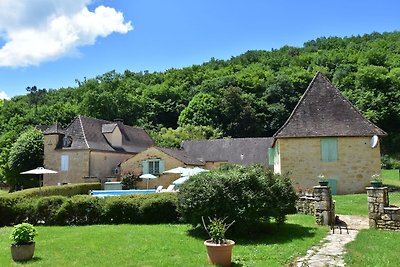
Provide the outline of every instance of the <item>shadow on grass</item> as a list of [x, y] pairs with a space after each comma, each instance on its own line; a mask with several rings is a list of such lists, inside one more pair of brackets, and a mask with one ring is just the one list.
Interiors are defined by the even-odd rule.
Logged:
[[31, 264], [35, 262], [39, 262], [43, 260], [41, 259], [43, 258], [39, 257], [34, 256], [32, 259], [24, 261], [18, 261], [15, 263], [19, 263], [17, 264], [22, 265]]
[[[306, 227], [296, 224], [287, 223], [280, 225], [273, 223], [269, 223], [260, 225], [254, 230], [250, 232], [238, 231], [238, 229], [232, 233], [229, 233], [230, 229], [226, 234], [226, 238], [235, 240], [237, 244], [245, 245], [256, 244], [263, 244], [267, 245], [272, 244], [280, 244], [290, 242], [297, 239], [310, 238], [315, 236], [315, 228], [311, 227]], [[193, 237], [199, 239], [205, 240], [209, 238], [203, 227], [198, 227], [188, 230], [188, 235]]]

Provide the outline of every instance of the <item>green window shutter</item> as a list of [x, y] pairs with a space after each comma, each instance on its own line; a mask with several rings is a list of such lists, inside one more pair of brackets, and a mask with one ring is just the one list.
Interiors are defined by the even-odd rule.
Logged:
[[274, 163], [275, 149], [273, 148], [268, 148], [268, 164], [270, 165], [274, 165]]
[[143, 160], [142, 163], [142, 173], [145, 174], [149, 173], [149, 167], [148, 160]]
[[160, 160], [159, 163], [159, 173], [162, 174], [163, 174], [163, 173], [165, 169], [165, 160]]
[[337, 138], [324, 138], [320, 140], [321, 150], [321, 161], [326, 162], [330, 162], [337, 161], [338, 159], [338, 153], [337, 142]]

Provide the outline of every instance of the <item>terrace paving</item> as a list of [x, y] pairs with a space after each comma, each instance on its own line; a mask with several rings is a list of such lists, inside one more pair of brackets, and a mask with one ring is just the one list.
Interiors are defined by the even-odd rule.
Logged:
[[295, 262], [295, 266], [300, 267], [306, 266], [313, 267], [340, 266], [346, 266], [342, 256], [346, 253], [344, 246], [355, 239], [360, 229], [369, 229], [368, 218], [366, 217], [347, 215], [339, 215], [340, 219], [346, 222], [349, 230], [349, 234], [347, 234], [347, 231], [342, 229], [341, 235], [339, 229], [335, 229], [334, 235], [331, 230], [330, 233], [327, 237], [323, 239], [319, 245], [315, 246], [308, 250], [306, 256], [300, 258]]

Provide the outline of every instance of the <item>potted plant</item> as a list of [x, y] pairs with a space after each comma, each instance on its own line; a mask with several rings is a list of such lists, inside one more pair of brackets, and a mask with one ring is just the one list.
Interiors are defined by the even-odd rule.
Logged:
[[225, 219], [221, 219], [217, 218], [212, 219], [208, 218], [210, 224], [206, 225], [202, 216], [203, 225], [210, 238], [203, 243], [207, 247], [208, 259], [209, 262], [216, 265], [226, 267], [231, 266], [232, 249], [235, 243], [234, 241], [225, 238], [225, 233], [230, 227], [234, 222], [234, 221], [228, 224], [225, 223]]
[[375, 174], [371, 176], [371, 182], [370, 180], [371, 186], [376, 188], [378, 187], [382, 187], [383, 181], [383, 180], [380, 174]]
[[320, 186], [328, 186], [328, 179], [322, 174], [321, 174], [318, 176], [319, 180], [318, 182]]
[[34, 253], [35, 247], [34, 237], [37, 235], [37, 231], [31, 224], [27, 223], [22, 223], [15, 226], [12, 232], [10, 238], [14, 241], [11, 245], [11, 251], [12, 257], [14, 261], [24, 261], [32, 259]]

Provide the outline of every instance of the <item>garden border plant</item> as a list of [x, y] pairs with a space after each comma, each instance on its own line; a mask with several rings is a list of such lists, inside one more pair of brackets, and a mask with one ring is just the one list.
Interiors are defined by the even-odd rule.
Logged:
[[182, 216], [185, 222], [192, 224], [194, 226], [200, 225], [202, 216], [211, 218], [217, 215], [221, 217], [228, 217], [236, 222], [232, 230], [240, 229], [243, 232], [256, 230], [258, 224], [269, 221], [272, 217], [279, 223], [283, 223], [287, 214], [295, 213], [295, 203], [297, 196], [289, 178], [286, 176], [275, 174], [270, 170], [266, 169], [260, 165], [254, 165], [247, 167], [239, 166], [227, 168], [217, 171], [202, 173], [194, 176], [181, 186], [178, 196], [178, 209]]

